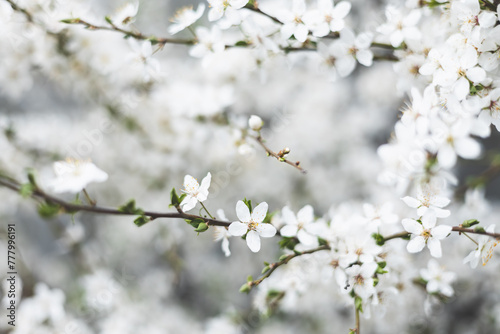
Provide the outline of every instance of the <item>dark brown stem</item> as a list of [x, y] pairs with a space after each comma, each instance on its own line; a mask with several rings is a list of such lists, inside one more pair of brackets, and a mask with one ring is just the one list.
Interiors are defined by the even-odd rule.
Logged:
[[[459, 226], [456, 226], [452, 227], [452, 232], [467, 233], [485, 235], [489, 236], [493, 238], [500, 239], [500, 233], [492, 233], [471, 228], [464, 228]], [[384, 237], [384, 241], [387, 241], [392, 239], [403, 238], [407, 237], [411, 234], [407, 232], [399, 232], [401, 233], [394, 234], [387, 237]]]
[[177, 44], [192, 45], [196, 43], [196, 40], [177, 39], [169, 38], [157, 38], [153, 36], [148, 36], [141, 33], [123, 29], [111, 23], [110, 22], [110, 26], [103, 26], [95, 25], [83, 20], [78, 18], [74, 19], [64, 20], [62, 22], [69, 24], [77, 24], [84, 25], [86, 29], [93, 30], [105, 30], [119, 32], [121, 33], [139, 40], [150, 40], [154, 44], [158, 44], [162, 46], [168, 43], [173, 44]]
[[291, 260], [296, 257], [301, 256], [307, 254], [311, 254], [319, 251], [326, 250], [330, 250], [330, 245], [324, 245], [313, 249], [301, 252], [295, 252], [285, 257], [281, 260], [277, 262], [269, 264], [269, 269], [258, 279], [247, 283], [250, 288], [258, 285], [267, 278], [279, 267], [286, 264]]
[[[53, 204], [57, 204], [67, 212], [88, 212], [100, 214], [119, 215], [124, 215], [128, 216], [133, 215], [137, 216], [137, 213], [128, 213], [120, 211], [118, 209], [95, 206], [83, 205], [67, 202], [54, 196], [48, 194], [39, 189], [35, 189], [30, 196], [36, 199], [42, 199]], [[170, 212], [166, 213], [160, 212], [144, 211], [143, 215], [152, 218], [150, 219], [165, 218], [196, 219], [203, 219], [208, 225], [215, 226], [229, 226], [232, 222], [208, 218], [185, 213], [181, 210], [179, 208], [177, 213]], [[19, 192], [21, 188], [21, 184], [10, 178], [4, 176], [0, 176], [0, 185], [15, 191]]]
[[258, 136], [249, 136], [258, 142], [264, 149], [268, 155], [273, 157], [277, 159], [278, 161], [286, 163], [294, 167], [304, 174], [308, 172], [300, 166], [300, 162], [299, 161], [293, 162], [283, 157], [285, 156], [280, 154], [276, 153], [270, 149], [265, 145], [261, 136], [260, 135]]

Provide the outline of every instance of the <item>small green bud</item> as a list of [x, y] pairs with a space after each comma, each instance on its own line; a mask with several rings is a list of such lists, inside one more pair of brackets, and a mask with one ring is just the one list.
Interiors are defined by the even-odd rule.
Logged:
[[134, 224], [140, 227], [144, 225], [150, 221], [150, 218], [146, 216], [142, 215], [141, 215], [134, 220]]
[[271, 269], [270, 268], [268, 265], [266, 265], [261, 272], [261, 274], [264, 274]]
[[110, 17], [109, 16], [105, 16], [105, 18], [106, 22], [112, 25], [113, 25], [113, 23]]
[[66, 19], [60, 20], [60, 22], [68, 24], [74, 24], [79, 22], [81, 20], [78, 18], [74, 18], [72, 19]]
[[251, 285], [247, 283], [246, 283], [242, 285], [239, 290], [242, 293], [247, 293], [247, 294], [249, 293], [251, 289]]
[[462, 227], [467, 228], [471, 227], [480, 223], [477, 219], [468, 219], [470, 220], [465, 220], [462, 224], [461, 223]]
[[383, 236], [382, 235], [377, 233], [373, 233], [372, 236], [373, 237], [375, 241], [378, 246], [383, 246], [385, 244], [385, 240]]
[[279, 261], [282, 261], [286, 259], [289, 255], [285, 254], [284, 254], [279, 257]]
[[486, 232], [484, 228], [480, 226], [477, 226], [474, 228], [474, 232], [479, 233], [486, 233]]
[[208, 230], [209, 227], [207, 223], [203, 222], [204, 223], [200, 223], [196, 229], [194, 230], [199, 233], [204, 232], [207, 230]]
[[46, 218], [51, 218], [57, 215], [59, 212], [61, 208], [59, 205], [51, 202], [44, 202], [46, 203], [41, 203], [38, 208], [38, 212], [41, 217]]

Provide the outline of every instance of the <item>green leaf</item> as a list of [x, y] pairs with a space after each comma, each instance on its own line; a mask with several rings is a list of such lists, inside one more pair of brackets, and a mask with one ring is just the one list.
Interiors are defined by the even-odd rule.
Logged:
[[386, 267], [387, 263], [384, 261], [379, 262], [377, 263], [380, 269], [381, 267], [382, 269]]
[[66, 19], [60, 20], [60, 22], [68, 24], [71, 24], [78, 23], [80, 19], [78, 18], [74, 18], [72, 19]]
[[188, 223], [196, 229], [198, 229], [199, 225], [201, 224], [205, 224], [205, 222], [204, 220], [200, 218], [195, 218], [197, 219], [190, 220], [186, 220]]
[[175, 207], [178, 207], [180, 203], [180, 201], [178, 195], [177, 196], [175, 188], [176, 187], [172, 188], [170, 195], [171, 195], [171, 205]]
[[247, 278], [247, 282], [252, 282], [253, 280], [253, 278], [250, 274]]
[[129, 214], [134, 214], [143, 215], [143, 210], [135, 207], [135, 199], [132, 199], [124, 205], [120, 206], [118, 209], [118, 211]]
[[204, 232], [209, 228], [208, 224], [204, 222], [200, 223], [199, 223], [198, 227], [194, 230], [199, 233]]
[[149, 217], [142, 215], [141, 215], [134, 220], [134, 224], [140, 227], [144, 225], [150, 221], [151, 219]]
[[322, 238], [318, 237], [319, 246], [323, 246], [328, 245], [328, 241]]
[[266, 272], [270, 270], [270, 267], [267, 265], [262, 269], [261, 274], [265, 274]]
[[252, 212], [252, 207], [251, 200], [247, 200], [245, 197], [243, 201], [248, 208], [249, 208], [250, 212]]
[[279, 243], [280, 248], [283, 249], [288, 249], [293, 250], [298, 243], [299, 243], [297, 239], [292, 237], [282, 237], [282, 238]]
[[36, 189], [32, 184], [28, 183], [26, 184], [22, 184], [19, 190], [19, 192], [23, 198], [27, 198], [31, 196], [34, 190]]
[[480, 223], [477, 219], [468, 219], [470, 220], [465, 220], [462, 224], [461, 223], [462, 227], [467, 228], [471, 227]]
[[239, 41], [235, 43], [234, 46], [243, 47], [247, 46], [250, 44], [246, 41]]
[[109, 16], [105, 16], [105, 18], [106, 22], [112, 25], [113, 25], [113, 23], [110, 17]]
[[38, 207], [38, 212], [41, 217], [46, 218], [51, 218], [57, 215], [60, 211], [61, 207], [57, 204], [50, 202], [44, 202], [46, 203], [41, 203]]

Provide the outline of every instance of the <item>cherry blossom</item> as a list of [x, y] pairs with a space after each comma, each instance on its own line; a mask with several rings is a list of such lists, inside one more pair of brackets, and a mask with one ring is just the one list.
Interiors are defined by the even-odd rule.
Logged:
[[453, 228], [447, 225], [442, 225], [436, 226], [436, 217], [432, 214], [423, 215], [420, 220], [410, 219], [403, 219], [402, 224], [406, 231], [412, 234], [412, 238], [407, 245], [407, 250], [411, 253], [415, 253], [419, 252], [427, 245], [432, 256], [440, 259], [442, 255], [440, 240], [446, 238]]
[[83, 161], [68, 159], [69, 160], [55, 162], [53, 166], [56, 178], [49, 183], [49, 188], [56, 193], [65, 193], [63, 192], [77, 193], [83, 190], [89, 184], [95, 182], [105, 182], [108, 178], [108, 174], [89, 161]]
[[263, 202], [253, 209], [252, 214], [246, 204], [242, 201], [238, 201], [236, 205], [236, 211], [239, 221], [232, 222], [228, 230], [231, 235], [236, 236], [242, 236], [246, 234], [246, 241], [248, 246], [252, 252], [258, 252], [261, 246], [260, 237], [264, 237], [266, 238], [273, 237], [276, 233], [276, 229], [273, 225], [264, 223], [263, 222], [266, 216], [268, 208], [268, 203]]
[[187, 195], [180, 204], [183, 211], [188, 211], [194, 208], [198, 202], [202, 202], [206, 200], [209, 194], [208, 189], [210, 187], [211, 179], [211, 173], [209, 172], [206, 177], [204, 177], [200, 185], [195, 178], [190, 175], [186, 175], [184, 179], [184, 188], [182, 191]]
[[172, 19], [173, 24], [169, 25], [168, 32], [171, 34], [175, 34], [189, 27], [195, 23], [203, 14], [206, 6], [202, 3], [198, 5], [196, 12], [192, 7], [184, 7], [178, 10], [175, 15]]
[[452, 285], [452, 283], [456, 281], [457, 277], [456, 273], [452, 272], [444, 271], [444, 268], [434, 259], [430, 259], [428, 263], [428, 267], [420, 270], [420, 274], [423, 279], [427, 281], [426, 288], [429, 294], [435, 293], [439, 293], [445, 296], [449, 297], [453, 296], [454, 292]]

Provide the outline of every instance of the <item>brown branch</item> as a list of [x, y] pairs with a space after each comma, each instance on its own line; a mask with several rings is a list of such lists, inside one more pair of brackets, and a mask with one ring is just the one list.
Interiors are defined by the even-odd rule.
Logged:
[[259, 279], [247, 282], [248, 292], [255, 286], [259, 285], [264, 280], [270, 276], [277, 268], [288, 263], [291, 259], [307, 254], [311, 254], [320, 251], [325, 250], [329, 250], [331, 249], [329, 245], [323, 245], [316, 248], [300, 252], [296, 251], [295, 250], [293, 254], [287, 255], [279, 261], [268, 265], [268, 269]]
[[[477, 230], [473, 228], [464, 228], [460, 226], [455, 226], [451, 228], [453, 232], [466, 233], [485, 235], [495, 238], [500, 240], [500, 233], [492, 233], [481, 230]], [[410, 236], [411, 233], [409, 233], [405, 231], [406, 232], [402, 232], [391, 235], [383, 238], [384, 242], [390, 240], [400, 238], [404, 238]]]
[[[31, 197], [37, 199], [42, 199], [50, 203], [59, 205], [62, 208], [68, 213], [79, 212], [89, 212], [99, 214], [134, 216], [138, 216], [138, 213], [131, 213], [123, 212], [117, 209], [97, 206], [82, 205], [68, 202], [54, 196], [48, 194], [39, 189], [35, 189], [31, 194]], [[161, 212], [144, 211], [143, 215], [152, 218], [150, 219], [165, 218], [196, 219], [203, 219], [208, 225], [215, 226], [229, 226], [232, 222], [214, 219], [185, 213], [181, 210], [179, 208], [177, 213], [169, 212], [165, 213]], [[6, 176], [0, 175], [0, 185], [20, 193], [21, 188], [21, 184], [14, 180]]]
[[285, 153], [282, 151], [276, 153], [270, 149], [265, 145], [261, 136], [260, 135], [258, 136], [249, 136], [258, 142], [264, 149], [269, 157], [270, 156], [271, 156], [277, 159], [278, 161], [286, 163], [294, 167], [304, 174], [308, 172], [300, 166], [300, 162], [299, 161], [293, 162], [285, 158], [285, 155], [289, 153]]
[[173, 44], [177, 44], [192, 45], [196, 43], [196, 40], [177, 39], [169, 38], [158, 38], [154, 36], [148, 36], [141, 33], [123, 29], [117, 26], [110, 21], [107, 22], [110, 23], [110, 26], [101, 26], [92, 24], [78, 18], [73, 19], [69, 19], [60, 21], [68, 24], [77, 24], [82, 25], [86, 28], [90, 30], [103, 30], [119, 32], [121, 33], [139, 40], [148, 40], [155, 44], [159, 44], [162, 46], [168, 43]]
[[282, 24], [284, 23], [277, 18], [260, 10], [258, 7], [258, 5], [257, 1], [251, 1], [253, 2], [251, 5], [250, 1], [244, 8], [245, 8], [260, 14], [269, 18], [276, 23], [283, 25]]
[[34, 23], [34, 19], [32, 14], [25, 9], [18, 6], [14, 1], [10, 0], [4, 0], [6, 1], [10, 4], [13, 10], [21, 13], [25, 16], [28, 22], [33, 23]]

